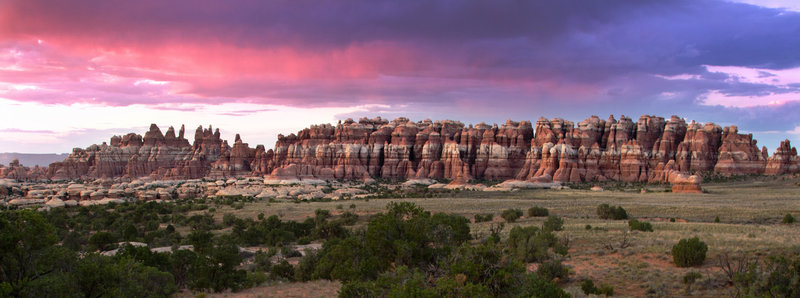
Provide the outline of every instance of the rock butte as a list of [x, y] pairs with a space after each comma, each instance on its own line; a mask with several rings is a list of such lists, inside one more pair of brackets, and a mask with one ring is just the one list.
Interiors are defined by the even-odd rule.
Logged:
[[723, 128], [713, 123], [688, 123], [675, 115], [668, 120], [654, 116], [641, 116], [637, 122], [623, 115], [618, 121], [611, 115], [607, 121], [594, 116], [576, 124], [559, 118], [551, 119], [540, 118], [534, 125], [528, 121], [517, 122], [509, 120], [500, 126], [481, 123], [473, 126], [450, 120], [413, 122], [404, 117], [389, 121], [381, 118], [340, 121], [337, 125], [314, 125], [289, 136], [279, 135], [273, 151], [261, 145], [251, 148], [237, 133], [232, 147], [220, 137], [219, 129], [197, 127], [192, 145], [184, 136], [184, 126], [176, 134], [172, 126], [164, 134], [154, 123], [143, 136], [135, 133], [112, 137], [108, 143], [75, 149], [64, 161], [54, 163], [46, 168], [27, 168], [15, 163], [0, 169], [1, 178], [24, 180], [57, 180], [148, 177], [157, 180], [264, 176], [268, 179], [334, 179], [357, 180], [381, 177], [391, 179], [451, 179], [460, 183], [474, 179], [499, 180], [521, 180], [541, 183], [618, 180], [674, 183], [676, 191], [699, 191], [699, 177], [688, 177], [689, 173], [714, 172], [724, 175], [745, 174], [783, 174], [800, 172], [796, 149], [786, 139], [770, 158], [765, 148], [759, 149], [751, 134], [739, 134], [736, 125]]

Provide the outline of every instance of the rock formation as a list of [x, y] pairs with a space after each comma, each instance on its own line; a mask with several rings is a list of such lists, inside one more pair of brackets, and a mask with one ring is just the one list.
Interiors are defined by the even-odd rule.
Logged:
[[0, 166], [0, 179], [5, 178], [5, 179], [22, 180], [38, 180], [46, 178], [46, 170], [38, 166], [38, 165], [31, 168], [26, 167], [20, 164], [19, 160], [15, 158], [11, 161], [7, 167]]
[[703, 193], [700, 184], [703, 179], [695, 175], [687, 176], [683, 174], [679, 174], [671, 180], [673, 193]]
[[746, 135], [738, 134], [738, 129], [736, 126], [724, 127], [722, 137], [722, 141], [714, 170], [715, 172], [727, 175], [738, 174], [759, 174], [764, 173], [766, 164], [767, 156], [766, 148], [760, 150], [753, 139], [751, 134]]
[[798, 159], [796, 148], [791, 146], [789, 139], [781, 142], [774, 155], [768, 158], [766, 166], [765, 173], [771, 175], [775, 175], [791, 173], [796, 173], [800, 171], [800, 159]]
[[[46, 176], [50, 179], [58, 180], [65, 179], [81, 179], [127, 177], [133, 178], [149, 176], [160, 179], [199, 178], [208, 175], [211, 169], [211, 164], [217, 161], [223, 152], [227, 153], [226, 158], [230, 158], [231, 147], [221, 140], [219, 130], [212, 131], [212, 127], [205, 129], [198, 127], [195, 136], [194, 144], [190, 145], [184, 136], [184, 127], [181, 127], [179, 134], [176, 136], [171, 126], [166, 134], [162, 134], [158, 126], [152, 124], [148, 132], [143, 136], [133, 133], [122, 136], [111, 137], [110, 144], [93, 145], [85, 149], [75, 148], [70, 156], [63, 161], [54, 163], [48, 167]], [[251, 160], [247, 160], [248, 167]]]
[[[766, 152], [758, 149], [751, 135], [741, 135], [735, 126], [722, 128], [712, 123], [688, 123], [675, 115], [669, 119], [653, 116], [641, 116], [637, 122], [623, 115], [618, 121], [612, 116], [605, 121], [593, 116], [577, 124], [559, 118], [551, 119], [540, 118], [534, 127], [527, 121], [518, 122], [508, 121], [500, 126], [481, 123], [468, 126], [452, 121], [422, 121], [414, 123], [405, 118], [388, 121], [379, 118], [354, 121], [350, 118], [334, 127], [315, 126], [278, 141], [275, 152], [300, 152], [297, 156], [276, 154], [272, 163], [274, 174], [286, 174], [281, 169], [293, 165], [300, 168], [300, 176], [309, 175], [319, 178], [330, 178], [315, 174], [327, 168], [338, 169], [344, 167], [352, 171], [335, 170], [332, 178], [343, 179], [369, 177], [421, 179], [426, 178], [454, 179], [459, 178], [498, 180], [516, 179], [540, 182], [567, 182], [612, 180], [635, 181], [670, 182], [670, 175], [696, 173], [714, 171], [723, 175], [744, 174], [762, 174], [768, 168]], [[798, 172], [798, 160], [790, 149], [782, 149], [770, 162], [773, 174]], [[332, 146], [345, 146], [335, 152], [333, 157], [309, 154], [321, 145]], [[270, 174], [265, 167], [253, 174]], [[348, 135], [346, 141], [330, 135]], [[322, 137], [313, 138], [311, 132]], [[304, 147], [307, 153], [295, 146]], [[358, 145], [358, 149], [346, 149]]]
[[534, 125], [528, 121], [507, 121], [501, 125], [476, 124], [468, 125], [452, 120], [415, 122], [403, 117], [390, 121], [379, 118], [347, 119], [336, 124], [313, 125], [294, 134], [279, 135], [273, 150], [260, 145], [252, 148], [237, 134], [231, 147], [222, 139], [218, 129], [198, 127], [192, 144], [186, 139], [184, 126], [177, 133], [171, 126], [164, 134], [154, 123], [143, 136], [135, 133], [112, 137], [109, 143], [74, 149], [69, 157], [46, 168], [24, 168], [16, 163], [0, 169], [1, 178], [66, 180], [72, 179], [122, 178], [185, 179], [204, 178], [225, 179], [234, 177], [263, 176], [276, 179], [392, 179], [507, 180], [511, 179], [542, 183], [616, 180], [672, 183], [678, 176], [713, 171], [723, 175], [746, 174], [780, 174], [800, 172], [800, 160], [788, 141], [783, 142], [771, 158], [764, 149], [759, 150], [751, 135], [739, 134], [737, 126], [722, 127], [711, 123], [689, 123], [674, 115], [668, 120], [655, 116], [642, 116], [636, 121], [623, 115], [618, 120], [611, 116], [606, 120], [593, 116], [576, 124], [560, 118], [551, 119], [541, 118]]

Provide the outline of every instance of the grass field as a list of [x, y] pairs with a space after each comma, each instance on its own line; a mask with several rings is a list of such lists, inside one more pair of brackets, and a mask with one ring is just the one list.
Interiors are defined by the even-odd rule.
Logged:
[[[791, 251], [800, 252], [800, 224], [782, 225], [781, 220], [787, 212], [800, 217], [800, 177], [751, 177], [742, 181], [723, 182], [704, 184], [705, 194], [677, 194], [664, 191], [664, 186], [646, 186], [644, 192], [639, 188], [597, 192], [573, 189], [561, 190], [522, 190], [502, 193], [486, 192], [462, 192], [449, 194], [442, 198], [352, 200], [327, 202], [249, 202], [243, 209], [217, 208], [216, 217], [231, 212], [238, 216], [255, 218], [258, 214], [277, 215], [286, 220], [301, 220], [313, 215], [315, 209], [327, 209], [336, 214], [350, 210], [360, 215], [359, 224], [366, 223], [370, 214], [382, 212], [389, 201], [405, 201], [412, 202], [432, 212], [458, 213], [472, 219], [475, 213], [494, 213], [494, 221], [472, 224], [471, 229], [478, 238], [488, 236], [490, 226], [504, 221], [499, 214], [507, 208], [519, 208], [524, 211], [533, 206], [547, 207], [551, 213], [565, 218], [565, 229], [557, 234], [570, 239], [570, 253], [565, 263], [572, 267], [570, 278], [560, 284], [574, 294], [582, 295], [578, 285], [586, 278], [613, 286], [617, 296], [732, 296], [735, 292], [717, 265], [716, 257], [723, 253], [763, 256], [773, 253]], [[671, 248], [680, 238], [698, 237], [710, 246], [704, 266], [692, 268], [678, 268], [672, 263]], [[653, 223], [654, 232], [628, 232], [627, 220], [600, 220], [596, 214], [596, 206], [603, 203], [625, 207], [630, 217]], [[251, 297], [268, 296], [276, 290], [290, 291], [293, 285], [281, 284], [256, 288], [246, 294]], [[543, 224], [544, 218], [529, 218], [524, 216], [515, 223], [505, 224], [504, 235], [515, 225], [526, 226]], [[703, 275], [690, 289], [682, 283], [682, 276], [689, 271], [698, 271]], [[334, 295], [337, 284], [326, 284], [324, 288]], [[625, 240], [630, 244], [624, 248], [619, 247]], [[328, 296], [317, 291], [313, 296]], [[300, 289], [309, 285], [297, 284]], [[713, 222], [718, 215], [720, 223]]]

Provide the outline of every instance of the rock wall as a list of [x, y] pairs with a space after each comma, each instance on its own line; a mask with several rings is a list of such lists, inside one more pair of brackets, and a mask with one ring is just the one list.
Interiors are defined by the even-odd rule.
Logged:
[[636, 122], [625, 116], [603, 120], [593, 116], [577, 124], [560, 118], [550, 119], [540, 118], [533, 127], [530, 122], [508, 121], [500, 126], [481, 123], [467, 126], [457, 121], [422, 121], [414, 123], [405, 118], [388, 121], [379, 118], [355, 120], [349, 119], [335, 126], [314, 126], [279, 140], [270, 167], [262, 167], [253, 175], [287, 176], [285, 169], [297, 169], [299, 177], [354, 179], [370, 177], [419, 179], [423, 178], [507, 180], [514, 179], [542, 182], [568, 182], [609, 180], [667, 182], [678, 173], [715, 172], [725, 175], [744, 174], [778, 174], [799, 172], [797, 154], [787, 143], [771, 158], [767, 157], [766, 149], [759, 150], [751, 135], [739, 134], [736, 126], [722, 128], [714, 123], [689, 123], [674, 115], [668, 120], [655, 116], [641, 116]]
[[85, 149], [75, 148], [69, 157], [46, 168], [30, 169], [15, 165], [0, 169], [2, 177], [16, 179], [55, 179], [129, 178], [150, 177], [156, 179], [224, 178], [250, 176], [270, 176], [274, 178], [353, 179], [383, 178], [390, 179], [476, 179], [499, 180], [515, 179], [539, 182], [568, 182], [609, 180], [667, 182], [678, 173], [686, 174], [713, 171], [724, 175], [745, 174], [783, 174], [800, 172], [800, 162], [795, 149], [786, 140], [771, 158], [765, 148], [759, 149], [751, 135], [739, 134], [736, 126], [722, 128], [712, 123], [689, 123], [674, 115], [668, 120], [655, 116], [642, 116], [636, 121], [623, 115], [618, 121], [611, 115], [606, 121], [594, 116], [577, 123], [558, 118], [552, 119], [540, 118], [536, 123], [508, 121], [501, 125], [476, 124], [468, 125], [452, 120], [414, 122], [402, 117], [391, 121], [379, 118], [341, 121], [335, 125], [315, 125], [287, 136], [279, 135], [274, 148], [268, 150], [261, 144], [252, 149], [237, 133], [232, 147], [222, 140], [218, 129], [198, 127], [192, 145], [184, 136], [184, 126], [176, 133], [171, 126], [164, 135], [155, 124], [143, 136], [135, 133], [112, 137], [109, 144], [93, 145]]
[[184, 136], [184, 127], [181, 128], [177, 136], [171, 126], [164, 135], [156, 125], [152, 124], [148, 132], [143, 136], [133, 133], [122, 136], [111, 137], [110, 144], [93, 145], [85, 149], [77, 148], [63, 161], [54, 163], [48, 167], [46, 176], [50, 179], [56, 180], [73, 179], [89, 179], [123, 177], [129, 177], [133, 178], [150, 176], [159, 179], [179, 179], [198, 178], [207, 176], [212, 168], [211, 165], [223, 156], [229, 158], [231, 149], [226, 143], [220, 139], [220, 134], [218, 129], [212, 132], [212, 127], [205, 129], [198, 127], [196, 131], [194, 144], [190, 145], [188, 141]]

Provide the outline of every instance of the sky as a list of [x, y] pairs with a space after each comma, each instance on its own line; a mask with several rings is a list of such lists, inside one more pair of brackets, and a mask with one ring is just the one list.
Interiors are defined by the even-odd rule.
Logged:
[[364, 117], [457, 120], [467, 123], [491, 123], [559, 117], [578, 122], [593, 115], [637, 118], [646, 114], [738, 126], [740, 133], [750, 133], [772, 152], [783, 138], [800, 144], [800, 3], [794, 0], [605, 0], [522, 1], [516, 0], [293, 1], [233, 0], [223, 1], [0, 0], [0, 152], [61, 153], [109, 140], [110, 136], [134, 132], [143, 134], [152, 122], [162, 128], [185, 125], [189, 140], [198, 126], [219, 128], [229, 142], [237, 132], [253, 147], [258, 143], [272, 149], [279, 132], [287, 135], [310, 125]]

